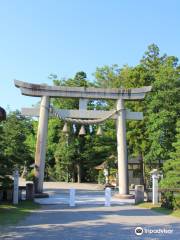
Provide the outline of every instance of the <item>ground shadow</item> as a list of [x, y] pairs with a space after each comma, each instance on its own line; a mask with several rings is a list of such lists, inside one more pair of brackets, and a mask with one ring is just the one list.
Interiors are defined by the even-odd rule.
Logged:
[[[44, 226], [38, 225], [31, 227], [27, 227], [23, 226], [18, 228], [15, 230], [10, 230], [10, 232], [3, 235], [1, 235], [1, 239], [14, 239], [33, 240], [31, 239], [40, 240], [59, 240], [57, 239], [64, 240], [85, 240], [83, 239], [92, 240], [102, 239], [105, 240], [115, 240], [119, 239], [126, 240], [137, 240], [142, 239], [140, 240], [151, 239], [159, 239], [168, 240], [171, 238], [174, 240], [179, 240], [179, 229], [177, 224], [172, 224], [170, 228], [174, 230], [172, 234], [151, 234], [145, 233], [141, 236], [137, 236], [135, 233], [136, 226], [132, 226], [134, 225], [129, 226], [124, 224], [113, 223], [109, 223], [97, 222], [99, 223], [83, 224], [78, 223], [74, 225], [61, 225], [53, 224]], [[157, 229], [159, 227], [153, 228], [151, 226], [147, 229]], [[147, 226], [140, 225], [144, 230]], [[168, 227], [165, 228], [168, 229]]]

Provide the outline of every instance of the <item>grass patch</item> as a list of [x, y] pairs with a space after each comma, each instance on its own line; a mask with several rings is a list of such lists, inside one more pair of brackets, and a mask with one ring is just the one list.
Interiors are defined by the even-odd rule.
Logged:
[[17, 205], [13, 205], [8, 203], [4, 203], [0, 204], [0, 225], [12, 225], [17, 223], [28, 215], [33, 210], [40, 208], [40, 205], [31, 201], [26, 200], [21, 202]]
[[162, 208], [160, 204], [154, 205], [152, 203], [148, 202], [144, 202], [144, 203], [137, 204], [137, 206], [150, 209], [157, 212], [167, 215], [169, 215], [173, 216], [178, 217], [180, 218], [180, 209], [175, 210], [167, 209], [163, 207]]

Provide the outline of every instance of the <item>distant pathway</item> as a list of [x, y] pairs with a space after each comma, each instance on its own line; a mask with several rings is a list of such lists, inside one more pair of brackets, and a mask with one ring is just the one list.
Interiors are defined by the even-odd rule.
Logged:
[[[147, 209], [143, 209], [129, 204], [133, 203], [124, 201], [114, 202], [111, 207], [104, 207], [102, 201], [103, 193], [100, 191], [92, 191], [83, 189], [79, 189], [77, 193], [79, 199], [84, 199], [78, 203], [76, 207], [70, 208], [66, 203], [46, 205], [42, 205], [42, 208], [37, 210], [16, 226], [12, 226], [5, 229], [1, 235], [0, 239], [7, 239], [44, 240], [85, 240], [83, 239], [92, 240], [100, 239], [105, 240], [113, 240], [140, 239], [153, 240], [163, 239], [179, 240], [180, 232], [180, 220], [174, 217], [162, 215]], [[139, 237], [135, 233], [135, 228], [139, 226], [141, 227], [146, 231], [158, 230], [161, 231], [169, 231], [169, 233], [161, 233], [157, 234], [153, 233], [145, 233]], [[48, 189], [53, 194], [51, 197], [53, 200], [53, 196], [58, 198], [61, 197], [65, 199], [67, 198], [68, 190]], [[93, 202], [93, 198], [100, 199], [98, 203]], [[88, 201], [89, 196], [91, 200]]]

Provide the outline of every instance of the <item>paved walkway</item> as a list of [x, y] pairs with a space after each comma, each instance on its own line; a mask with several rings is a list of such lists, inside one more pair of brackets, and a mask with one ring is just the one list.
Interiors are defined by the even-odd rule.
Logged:
[[[89, 190], [79, 189], [75, 191], [75, 202], [76, 206], [84, 206], [82, 205], [88, 206], [86, 205], [104, 206], [105, 202], [105, 195], [104, 190]], [[56, 189], [52, 190], [48, 189], [45, 191], [49, 194], [49, 198], [41, 198], [35, 199], [35, 202], [45, 205], [50, 204], [62, 204], [69, 205], [69, 189], [62, 189], [60, 190]], [[111, 205], [113, 206], [118, 205], [130, 205], [128, 204], [134, 205], [134, 199], [128, 199], [124, 200], [116, 198], [112, 196], [111, 201]], [[112, 191], [112, 195], [114, 194], [114, 191]]]
[[[142, 239], [151, 240], [166, 239], [179, 240], [180, 232], [180, 219], [173, 217], [159, 214], [150, 210], [139, 208], [131, 204], [134, 204], [129, 201], [118, 201], [113, 203], [111, 207], [104, 207], [104, 202], [102, 201], [103, 195], [102, 191], [96, 191], [80, 189], [77, 191], [78, 199], [81, 199], [75, 207], [69, 207], [67, 203], [68, 192], [67, 190], [49, 189], [48, 191], [52, 193], [51, 200], [54, 198], [62, 198], [65, 200], [59, 204], [50, 204], [42, 205], [42, 208], [34, 212], [23, 221], [16, 226], [11, 226], [4, 230], [4, 232], [0, 234], [0, 239], [5, 239], [46, 240], [85, 240], [83, 239], [92, 240], [102, 239], [105, 240], [111, 240]], [[135, 234], [135, 227], [142, 227], [144, 232], [140, 237]], [[158, 231], [162, 233], [149, 233], [153, 231]], [[97, 204], [93, 199], [100, 199]], [[90, 202], [88, 199], [90, 196]]]

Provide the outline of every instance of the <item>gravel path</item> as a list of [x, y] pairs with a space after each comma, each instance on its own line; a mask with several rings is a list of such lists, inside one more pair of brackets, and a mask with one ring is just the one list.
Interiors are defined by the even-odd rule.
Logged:
[[[0, 235], [0, 239], [6, 239], [45, 240], [80, 240], [84, 239], [91, 240], [103, 239], [104, 240], [133, 239], [156, 240], [161, 239], [166, 240], [170, 239], [175, 240], [179, 240], [180, 232], [180, 219], [166, 215], [162, 215], [153, 211], [136, 207], [130, 202], [122, 201], [113, 203], [111, 207], [104, 207], [103, 202], [96, 203], [94, 202], [86, 202], [88, 197], [95, 198], [102, 197], [103, 193], [100, 191], [93, 191], [79, 190], [77, 194], [79, 198], [86, 196], [83, 201], [85, 203], [80, 202], [74, 207], [69, 207], [66, 203], [56, 204], [42, 205], [41, 209], [36, 210], [23, 221], [18, 224], [18, 226], [11, 226], [5, 229]], [[66, 190], [51, 190], [48, 190], [55, 194], [54, 196], [68, 197]], [[140, 237], [135, 234], [135, 227], [142, 227], [144, 232]], [[152, 233], [152, 231], [158, 231], [162, 233]]]

